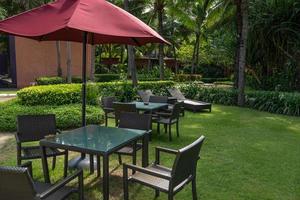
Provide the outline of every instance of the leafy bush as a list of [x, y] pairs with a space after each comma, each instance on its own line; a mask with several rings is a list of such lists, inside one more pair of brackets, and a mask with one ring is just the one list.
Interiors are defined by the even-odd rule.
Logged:
[[120, 79], [120, 75], [118, 74], [95, 74], [95, 82], [108, 82], [115, 81]]
[[73, 83], [82, 83], [82, 78], [79, 76], [74, 76], [71, 78], [72, 82]]
[[[77, 103], [81, 103], [82, 96], [81, 91], [81, 84], [62, 84], [60, 85], [36, 86], [24, 88], [17, 93], [20, 100], [21, 104], [26, 105], [60, 105]], [[166, 94], [166, 89], [173, 86], [174, 82], [170, 81], [140, 82], [137, 88], [133, 88], [131, 83], [126, 81], [127, 82], [109, 82], [90, 84], [87, 85], [87, 104], [96, 104], [99, 96], [117, 96], [120, 101], [130, 101], [135, 98], [137, 89], [151, 89], [154, 93], [159, 94]]]
[[198, 74], [177, 74], [174, 76], [174, 80], [177, 82], [182, 82], [197, 81], [201, 81], [202, 77], [202, 75]]
[[[21, 90], [17, 93], [21, 103], [24, 105], [60, 105], [77, 103], [81, 103], [82, 96], [81, 89], [81, 84], [59, 84], [61, 85], [56, 85], [38, 86], [28, 87]], [[87, 84], [87, 102], [90, 104], [95, 104], [97, 100], [97, 86], [94, 84]]]
[[224, 82], [231, 81], [230, 78], [202, 78], [201, 81], [203, 81], [205, 83], [211, 83], [220, 82]]
[[39, 77], [41, 78], [37, 78], [36, 81], [38, 85], [48, 85], [61, 84], [65, 83], [65, 79], [64, 79], [61, 77]]
[[[286, 93], [282, 92], [262, 91], [246, 91], [246, 107], [259, 110], [273, 113], [289, 115], [296, 116], [300, 116], [300, 93]], [[192, 83], [193, 84], [181, 84], [178, 86], [181, 90], [186, 96], [188, 98], [200, 100], [213, 103], [227, 105], [237, 105], [237, 98], [238, 94], [237, 90], [231, 89], [225, 89], [213, 87], [214, 88], [204, 87], [200, 85]]]
[[[156, 79], [160, 78], [160, 70], [158, 66], [154, 66], [151, 70], [148, 71], [147, 69], [143, 69], [139, 70], [137, 75], [138, 79], [139, 80], [143, 80]], [[165, 68], [164, 71], [164, 78], [167, 79], [171, 79], [173, 77], [173, 73], [170, 68]]]
[[[0, 132], [11, 131], [9, 132], [16, 131], [16, 119], [18, 115], [33, 114], [56, 114], [57, 127], [60, 129], [67, 129], [79, 127], [81, 126], [81, 104], [77, 104], [58, 106], [25, 106], [20, 104], [15, 100], [7, 102], [4, 103], [0, 103]], [[98, 106], [93, 106], [87, 105], [87, 124], [97, 124], [102, 123], [103, 119], [103, 113]]]

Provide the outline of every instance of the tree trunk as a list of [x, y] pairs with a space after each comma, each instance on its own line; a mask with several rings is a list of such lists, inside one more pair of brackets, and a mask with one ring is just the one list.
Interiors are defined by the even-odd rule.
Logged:
[[173, 45], [172, 47], [173, 51], [173, 55], [175, 62], [175, 74], [178, 74], [178, 66], [177, 59], [176, 48], [174, 44]]
[[91, 65], [90, 76], [90, 80], [93, 81], [94, 81], [95, 77], [94, 79], [95, 75], [94, 77], [95, 71], [95, 45], [91, 45]]
[[61, 61], [61, 46], [60, 41], [56, 41], [56, 45], [57, 57], [57, 74], [60, 78], [62, 76]]
[[[163, 36], [163, 14], [164, 4], [163, 0], [157, 0], [157, 5], [158, 23], [158, 30], [161, 36], [162, 34]], [[159, 60], [160, 76], [160, 80], [163, 80], [164, 78], [164, 44], [159, 44]]]
[[236, 15], [237, 19], [236, 23], [237, 29], [237, 43], [235, 55], [234, 70], [234, 88], [237, 89], [238, 89], [238, 85], [239, 67], [239, 50], [240, 52], [239, 45], [242, 32], [242, 23], [241, 6], [241, 0], [237, 0], [235, 1], [236, 5]]
[[72, 56], [71, 42], [67, 42], [66, 46], [67, 44], [67, 83], [71, 83], [72, 81], [72, 75], [71, 68], [72, 62], [71, 64]]
[[194, 47], [193, 55], [193, 59], [192, 64], [191, 74], [194, 74], [195, 72], [196, 67], [199, 65], [199, 55], [200, 39], [200, 34], [196, 33], [196, 39]]
[[[130, 45], [127, 46], [128, 60], [128, 73], [129, 71], [131, 76], [132, 82], [134, 87], [136, 87], [138, 83], [137, 78], [137, 73], [135, 61], [135, 54], [134, 47]], [[124, 0], [124, 7], [126, 11], [129, 11], [129, 0]]]
[[239, 4], [241, 7], [242, 24], [242, 28], [241, 35], [239, 43], [239, 57], [238, 61], [239, 67], [238, 89], [238, 105], [240, 106], [244, 106], [245, 102], [245, 96], [244, 92], [245, 86], [245, 76], [246, 56], [247, 45], [248, 29], [248, 0], [241, 0], [241, 4]]

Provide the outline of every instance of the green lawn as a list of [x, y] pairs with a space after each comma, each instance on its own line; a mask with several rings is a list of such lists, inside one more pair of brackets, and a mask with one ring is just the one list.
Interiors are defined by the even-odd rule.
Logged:
[[[152, 161], [154, 157], [154, 146], [162, 146], [174, 148], [180, 148], [190, 143], [202, 134], [206, 136], [207, 138], [202, 149], [202, 159], [199, 161], [197, 173], [198, 194], [200, 199], [205, 200], [300, 200], [300, 118], [289, 117], [265, 113], [252, 110], [234, 107], [218, 106], [214, 106], [212, 113], [188, 113], [182, 118], [180, 130], [181, 134], [181, 138], [174, 138], [173, 142], [169, 142], [166, 135], [162, 134], [157, 136], [155, 130], [153, 140], [150, 147], [150, 157]], [[116, 157], [111, 157], [111, 167], [112, 171], [110, 189], [111, 199], [122, 199], [122, 168], [118, 165]], [[86, 199], [101, 199], [101, 182], [93, 176], [89, 176], [87, 171], [85, 181]], [[154, 199], [154, 191], [145, 187], [135, 185], [130, 187], [130, 199], [141, 200]], [[0, 161], [0, 165], [15, 165], [15, 146], [13, 140], [1, 150]], [[182, 200], [191, 200], [191, 187], [187, 186], [184, 190], [177, 194], [175, 199]], [[41, 179], [42, 174], [40, 161], [35, 161], [34, 166], [35, 178]], [[56, 170], [52, 173], [52, 178], [56, 179], [62, 175], [61, 159], [60, 164]], [[173, 161], [172, 157], [165, 157], [163, 159], [163, 163], [170, 166]], [[159, 199], [167, 199], [166, 195], [162, 194]], [[130, 159], [124, 161], [130, 162]]]
[[16, 94], [18, 90], [17, 89], [13, 89], [9, 88], [11, 89], [7, 88], [9, 89], [4, 88], [0, 88], [0, 94]]

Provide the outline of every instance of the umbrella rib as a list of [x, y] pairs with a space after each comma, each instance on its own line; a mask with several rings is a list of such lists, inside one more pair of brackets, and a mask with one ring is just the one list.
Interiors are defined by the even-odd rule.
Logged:
[[138, 46], [142, 46], [141, 45], [136, 38], [132, 37], [132, 39]]

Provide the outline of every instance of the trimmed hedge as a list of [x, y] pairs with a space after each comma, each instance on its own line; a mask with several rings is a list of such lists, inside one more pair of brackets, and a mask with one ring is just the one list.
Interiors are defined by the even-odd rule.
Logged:
[[[36, 86], [24, 88], [17, 93], [21, 104], [26, 105], [60, 105], [77, 103], [81, 103], [82, 96], [81, 91], [81, 84], [63, 84], [59, 85]], [[109, 82], [90, 84], [87, 85], [87, 100], [88, 104], [97, 104], [99, 96], [117, 96], [120, 101], [130, 101], [136, 98], [136, 90], [151, 89], [155, 94], [166, 95], [166, 89], [170, 87], [174, 86], [174, 82], [170, 81], [158, 81], [152, 82], [140, 82], [137, 88], [133, 88], [131, 82]]]
[[[262, 91], [246, 91], [246, 99], [245, 106], [249, 108], [267, 112], [287, 115], [296, 116], [300, 116], [300, 93], [286, 93], [282, 92]], [[237, 98], [238, 94], [237, 90], [231, 89], [214, 88], [204, 87], [194, 84], [182, 84], [178, 86], [185, 94], [187, 98], [196, 99], [204, 101], [218, 104], [229, 105], [237, 106]]]
[[174, 76], [174, 80], [177, 82], [184, 82], [197, 81], [201, 81], [202, 79], [202, 75], [198, 74], [177, 74]]
[[201, 81], [203, 81], [205, 83], [209, 83], [220, 82], [224, 82], [231, 81], [231, 79], [229, 78], [202, 78]]
[[118, 74], [95, 74], [95, 82], [109, 82], [113, 81], [120, 80], [120, 75]]
[[[17, 101], [13, 100], [5, 103], [0, 103], [0, 132], [7, 132], [5, 131], [11, 132], [16, 131], [16, 119], [18, 115], [33, 114], [56, 114], [57, 127], [62, 130], [67, 129], [76, 128], [81, 126], [81, 104], [77, 104], [58, 106], [28, 106], [20, 105]], [[99, 124], [103, 122], [103, 113], [101, 109], [97, 106], [93, 106], [87, 105], [87, 124]]]
[[62, 84], [66, 82], [65, 79], [64, 79], [61, 77], [40, 77], [36, 79], [37, 84], [40, 85], [47, 85]]

